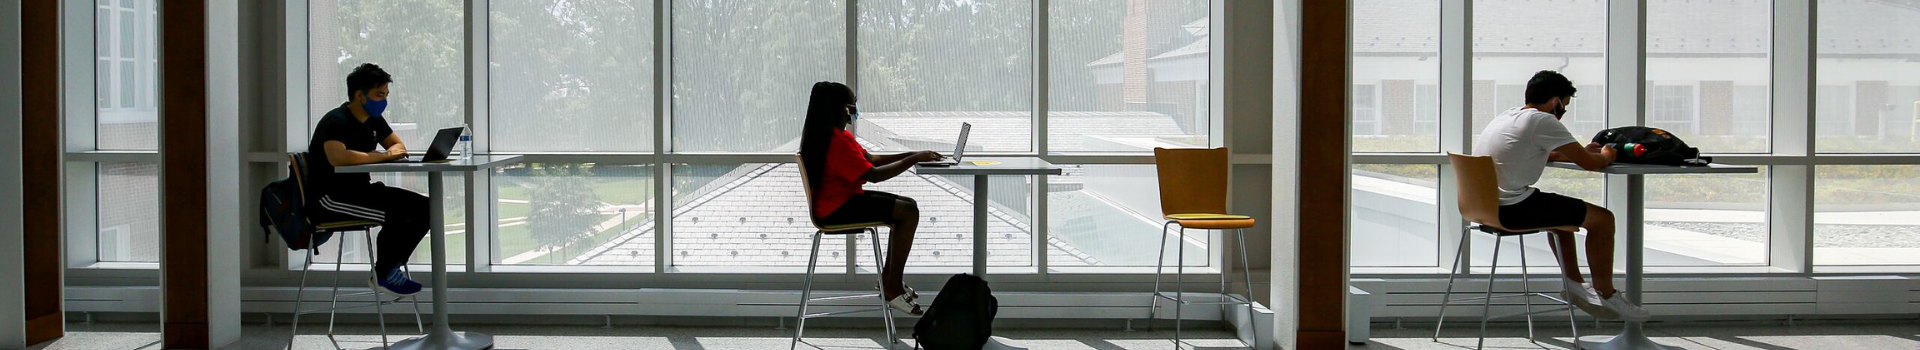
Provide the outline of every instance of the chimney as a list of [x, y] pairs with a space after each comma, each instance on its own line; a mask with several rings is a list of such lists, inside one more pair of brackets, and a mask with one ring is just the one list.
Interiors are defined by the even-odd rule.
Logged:
[[1122, 103], [1129, 105], [1148, 103], [1148, 70], [1146, 64], [1149, 52], [1149, 26], [1150, 0], [1128, 0], [1123, 25], [1123, 70]]

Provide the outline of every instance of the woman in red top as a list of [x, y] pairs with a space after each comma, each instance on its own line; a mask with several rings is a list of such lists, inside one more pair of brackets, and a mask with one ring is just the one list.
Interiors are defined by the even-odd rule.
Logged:
[[904, 285], [902, 268], [907, 260], [919, 218], [918, 204], [911, 198], [884, 192], [863, 190], [861, 185], [885, 181], [900, 175], [917, 163], [938, 160], [944, 156], [930, 150], [887, 155], [870, 155], [846, 128], [858, 117], [857, 98], [848, 86], [833, 82], [819, 82], [813, 86], [801, 139], [801, 157], [805, 164], [807, 184], [812, 194], [811, 213], [816, 222], [827, 225], [868, 222], [885, 222], [891, 229], [889, 247], [882, 277], [882, 294], [891, 307], [912, 315], [922, 315], [922, 308], [914, 300], [916, 296]]

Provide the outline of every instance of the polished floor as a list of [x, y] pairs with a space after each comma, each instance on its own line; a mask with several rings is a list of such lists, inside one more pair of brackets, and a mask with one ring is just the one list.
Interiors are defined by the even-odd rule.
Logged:
[[[1804, 321], [1791, 326], [1779, 321], [1693, 322], [1649, 325], [1655, 340], [1670, 346], [1699, 350], [1763, 349], [1920, 349], [1920, 321], [1890, 320], [1882, 321]], [[496, 335], [496, 349], [553, 349], [576, 350], [623, 349], [699, 350], [787, 349], [789, 331], [767, 327], [704, 327], [494, 326], [464, 326], [462, 329]], [[1000, 329], [995, 332], [1031, 349], [1066, 350], [1124, 350], [1171, 349], [1165, 328], [1154, 332], [1113, 329], [1048, 329]], [[160, 349], [157, 325], [126, 323], [72, 324], [68, 337], [31, 349]], [[1474, 349], [1478, 327], [1464, 323], [1447, 327], [1438, 342], [1431, 339], [1431, 324], [1408, 324], [1398, 330], [1391, 324], [1375, 324], [1373, 342], [1347, 347], [1352, 350]], [[303, 324], [301, 335], [293, 340], [293, 349], [336, 349], [360, 349], [379, 349], [378, 329], [369, 325], [342, 326], [331, 341], [324, 333], [324, 323]], [[1571, 349], [1569, 331], [1563, 324], [1539, 324], [1537, 343], [1526, 340], [1526, 330], [1513, 323], [1492, 326], [1486, 349]], [[808, 340], [819, 349], [884, 349], [877, 329], [845, 328], [810, 328]], [[246, 326], [242, 340], [226, 349], [287, 349], [289, 328], [283, 323], [272, 327], [256, 324]], [[1194, 340], [1183, 350], [1238, 349], [1239, 343], [1223, 330], [1189, 330], [1186, 334]], [[1592, 335], [1617, 333], [1618, 324], [1583, 324], [1582, 334]]]

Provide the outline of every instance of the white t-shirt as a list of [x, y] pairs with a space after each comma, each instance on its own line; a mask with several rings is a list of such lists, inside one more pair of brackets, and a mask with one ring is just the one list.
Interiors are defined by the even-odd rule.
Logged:
[[1549, 160], [1549, 156], [1554, 149], [1579, 142], [1554, 115], [1531, 108], [1513, 108], [1494, 118], [1477, 138], [1474, 150], [1475, 155], [1491, 156], [1498, 174], [1498, 186], [1500, 190], [1499, 205], [1512, 205], [1521, 202], [1537, 190], [1531, 186], [1539, 180]]

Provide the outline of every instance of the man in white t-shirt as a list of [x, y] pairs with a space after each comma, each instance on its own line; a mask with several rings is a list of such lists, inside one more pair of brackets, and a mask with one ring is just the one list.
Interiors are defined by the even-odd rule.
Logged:
[[1608, 166], [1616, 159], [1614, 148], [1597, 144], [1582, 145], [1560, 120], [1565, 114], [1576, 89], [1568, 78], [1554, 71], [1540, 71], [1529, 80], [1525, 94], [1526, 105], [1508, 110], [1491, 120], [1476, 140], [1474, 154], [1492, 157], [1497, 173], [1500, 192], [1498, 216], [1502, 225], [1515, 230], [1576, 226], [1585, 229], [1588, 263], [1593, 275], [1593, 284], [1585, 284], [1579, 271], [1574, 242], [1574, 232], [1554, 230], [1552, 234], [1565, 278], [1562, 295], [1575, 305], [1597, 317], [1608, 319], [1644, 320], [1650, 315], [1616, 291], [1612, 282], [1612, 267], [1615, 217], [1609, 210], [1577, 199], [1536, 189], [1532, 186], [1539, 180], [1549, 161], [1571, 162], [1591, 171]]

